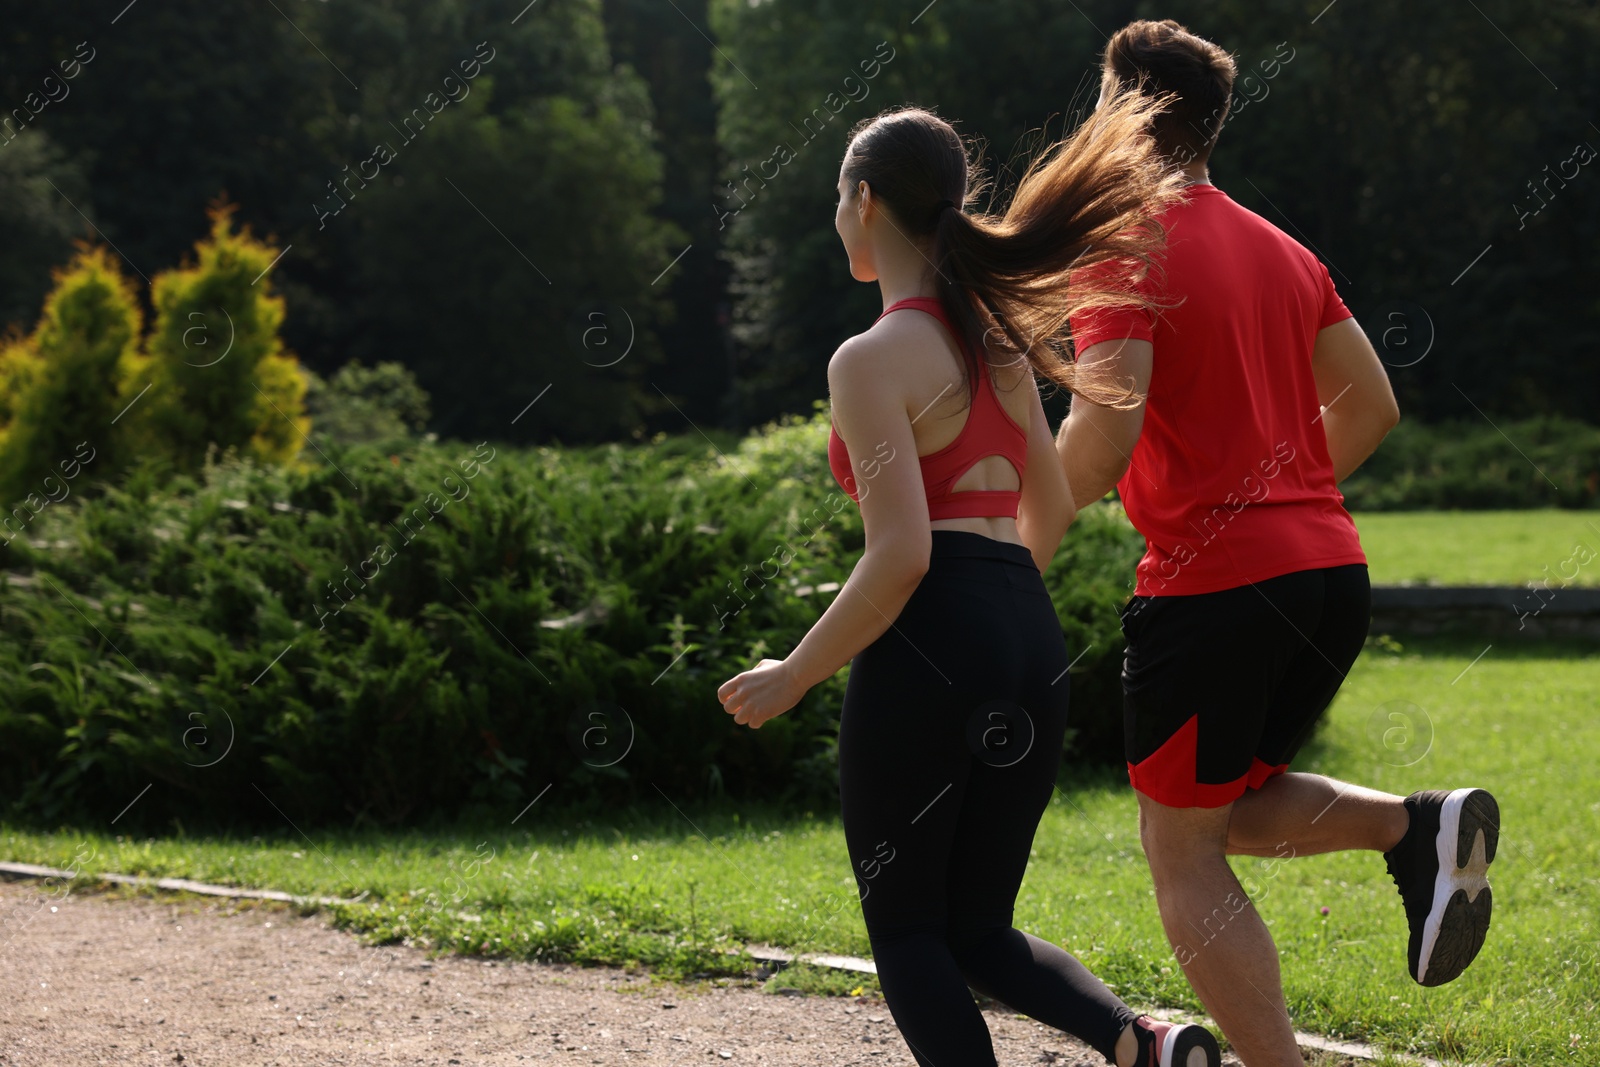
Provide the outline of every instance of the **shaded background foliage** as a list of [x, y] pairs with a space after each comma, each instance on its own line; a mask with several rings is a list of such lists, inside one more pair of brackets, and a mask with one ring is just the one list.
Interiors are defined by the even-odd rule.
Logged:
[[[291, 309], [284, 343], [323, 376], [353, 358], [408, 366], [434, 399], [431, 428], [446, 436], [594, 442], [698, 424], [747, 429], [823, 395], [825, 358], [875, 313], [875, 292], [850, 281], [831, 229], [832, 187], [849, 124], [893, 103], [933, 105], [983, 144], [1003, 195], [1030, 147], [1070, 126], [1094, 100], [1096, 58], [1107, 33], [1133, 17], [1175, 17], [1236, 53], [1246, 105], [1226, 127], [1212, 174], [1225, 191], [1316, 249], [1389, 362], [1404, 411], [1423, 420], [1555, 413], [1587, 418], [1600, 389], [1595, 361], [1575, 356], [1600, 342], [1600, 298], [1584, 272], [1600, 233], [1600, 180], [1584, 166], [1571, 181], [1550, 180], [1582, 141], [1600, 148], [1600, 9], [1580, 1], [1388, 4], [1224, 0], [1043, 5], [1019, 0], [942, 0], [931, 7], [892, 1], [562, 0], [455, 5], [433, 0], [356, 0], [338, 5], [217, 7], [190, 0], [137, 7], [77, 0], [34, 8], [0, 28], [0, 104], [22, 109], [0, 148], [0, 318], [25, 327], [87, 218], [142, 271], [177, 260], [206, 229], [201, 206], [225, 192], [242, 221], [289, 251], [274, 273]], [[495, 54], [471, 88], [407, 144], [394, 127], [485, 41]], [[399, 155], [320, 228], [315, 208], [382, 140]], [[23, 102], [86, 40], [95, 57], [35, 116]], [[799, 150], [768, 182], [742, 185], [786, 141]], [[870, 80], [858, 68], [882, 41], [895, 56]], [[828, 120], [813, 141], [795, 131], [819, 107]], [[547, 384], [559, 400], [511, 421]], [[582, 341], [594, 323], [614, 346], [601, 355]], [[836, 91], [848, 102], [834, 115], [823, 102]]]
[[[59, 101], [48, 104], [0, 148], [0, 158], [33, 141], [43, 146], [0, 165], [0, 181], [28, 195], [13, 211], [29, 240], [0, 242], [0, 273], [36, 279], [6, 307], [21, 322], [37, 308], [51, 267], [71, 255], [65, 236], [105, 235], [139, 274], [177, 260], [205, 230], [204, 206], [222, 193], [239, 206], [239, 220], [288, 250], [272, 275], [293, 311], [283, 339], [315, 372], [330, 374], [349, 359], [396, 360], [415, 371], [434, 400], [434, 429], [465, 437], [489, 429], [507, 438], [605, 439], [625, 436], [640, 425], [643, 400], [660, 396], [633, 378], [661, 355], [654, 328], [672, 313], [662, 291], [648, 285], [682, 246], [672, 225], [654, 212], [661, 198], [661, 155], [652, 145], [651, 103], [642, 79], [611, 62], [598, 2], [546, 0], [512, 23], [521, 5], [463, 7], [431, 0], [360, 0], [351, 4], [233, 9], [186, 0], [113, 18], [122, 6], [78, 1], [42, 7], [0, 29], [0, 100], [20, 106], [85, 39], [94, 51]], [[606, 374], [586, 364], [569, 325], [591, 303], [626, 305], [640, 333], [629, 359]], [[485, 43], [492, 60], [436, 115], [424, 102]], [[530, 399], [552, 382], [566, 397], [529, 420], [510, 421]], [[359, 175], [380, 142], [397, 157], [368, 182]], [[418, 108], [427, 124], [408, 141], [399, 128]], [[329, 218], [319, 213], [342, 188], [346, 206]]]
[[[739, 327], [745, 358], [736, 386], [749, 392], [753, 411], [782, 408], [796, 383], [820, 392], [826, 355], [876, 313], [877, 293], [850, 281], [828, 226], [844, 133], [857, 118], [901, 101], [933, 106], [983, 143], [1000, 194], [1015, 182], [1031, 130], [1070, 128], [1098, 94], [1096, 58], [1107, 33], [1135, 17], [1174, 17], [1233, 51], [1240, 64], [1237, 98], [1251, 100], [1227, 124], [1212, 164], [1212, 177], [1229, 195], [1308, 244], [1328, 263], [1341, 292], [1388, 359], [1404, 412], [1425, 419], [1476, 415], [1467, 398], [1492, 414], [1560, 413], [1589, 418], [1600, 387], [1593, 361], [1571, 357], [1600, 341], [1600, 303], [1584, 269], [1600, 230], [1600, 181], [1585, 168], [1519, 231], [1515, 203], [1537, 206], [1525, 183], [1542, 180], [1583, 141], [1600, 149], [1600, 131], [1589, 124], [1600, 94], [1600, 10], [1585, 4], [1518, 5], [1370, 4], [1189, 2], [1058, 5], [942, 0], [909, 26], [914, 6], [880, 0], [752, 5], [727, 0], [716, 7], [726, 62], [717, 65], [725, 145], [736, 162], [763, 160], [790, 131], [882, 39], [897, 49], [864, 102], [842, 109], [828, 137], [760, 189], [736, 221], [730, 240], [736, 284], [749, 292]], [[759, 77], [755, 93], [732, 65]], [[1458, 282], [1456, 277], [1489, 245], [1492, 249]]]

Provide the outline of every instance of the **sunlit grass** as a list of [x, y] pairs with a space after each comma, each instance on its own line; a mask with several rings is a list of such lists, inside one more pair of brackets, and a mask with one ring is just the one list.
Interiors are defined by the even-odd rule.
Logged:
[[[1493, 873], [1497, 920], [1484, 953], [1460, 980], [1436, 990], [1419, 988], [1405, 973], [1405, 922], [1398, 897], [1376, 853], [1312, 857], [1266, 867], [1258, 859], [1235, 862], [1258, 886], [1257, 903], [1279, 943], [1289, 1004], [1297, 1027], [1463, 1063], [1594, 1063], [1600, 1055], [1596, 938], [1600, 882], [1600, 725], [1593, 712], [1600, 689], [1600, 662], [1581, 648], [1505, 643], [1488, 650], [1453, 643], [1368, 651], [1352, 673], [1321, 736], [1296, 765], [1395, 792], [1473, 784], [1495, 791], [1506, 823]], [[736, 807], [676, 809], [668, 804], [572, 816], [550, 796], [511, 823], [424, 832], [343, 834], [323, 831], [241, 839], [119, 839], [113, 834], [0, 829], [8, 858], [66, 866], [79, 848], [85, 870], [156, 874], [346, 897], [369, 893], [363, 904], [334, 908], [338, 920], [374, 939], [503, 956], [645, 965], [666, 975], [750, 974], [755, 966], [738, 949], [756, 941], [802, 951], [869, 955], [836, 811], [789, 813]], [[1017, 925], [1066, 946], [1133, 1004], [1199, 1008], [1162, 934], [1136, 831], [1134, 799], [1119, 775], [1110, 772], [1071, 780], [1044, 816], [1017, 912]], [[1394, 733], [1393, 711], [1407, 715], [1405, 734]], [[813, 977], [803, 984], [831, 990], [838, 982]]]
[[1600, 512], [1541, 509], [1514, 511], [1357, 512], [1354, 517], [1368, 558], [1373, 584], [1422, 583], [1440, 585], [1523, 585], [1547, 580], [1553, 590], [1565, 582], [1588, 586], [1600, 586]]

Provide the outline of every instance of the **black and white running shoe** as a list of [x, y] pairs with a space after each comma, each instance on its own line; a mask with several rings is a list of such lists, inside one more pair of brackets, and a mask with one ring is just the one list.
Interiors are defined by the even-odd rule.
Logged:
[[1479, 788], [1415, 792], [1404, 801], [1411, 820], [1405, 836], [1384, 858], [1402, 897], [1410, 929], [1408, 956], [1410, 975], [1422, 986], [1438, 986], [1453, 980], [1471, 963], [1483, 945], [1491, 920], [1492, 894], [1485, 873], [1495, 855], [1500, 821], [1498, 805], [1492, 794]]
[[1133, 1023], [1138, 1049], [1134, 1063], [1136, 1067], [1220, 1067], [1221, 1057], [1219, 1045], [1215, 1038], [1206, 1028], [1197, 1025], [1162, 1022], [1147, 1016], [1139, 1016]]

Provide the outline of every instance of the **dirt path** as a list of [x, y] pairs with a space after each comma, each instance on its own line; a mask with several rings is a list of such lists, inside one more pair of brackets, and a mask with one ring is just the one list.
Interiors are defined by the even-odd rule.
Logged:
[[[881, 1001], [775, 996], [747, 987], [673, 987], [611, 969], [487, 961], [453, 956], [430, 961], [416, 948], [364, 946], [317, 916], [303, 918], [287, 907], [122, 891], [71, 895], [32, 884], [0, 881], [0, 1066], [181, 1065], [185, 1067], [331, 1067], [403, 1064], [512, 1065], [534, 1063], [629, 1065], [762, 1064], [915, 1067]], [[1100, 1055], [1059, 1033], [996, 1009], [985, 1012], [1001, 1064], [1101, 1067]]]

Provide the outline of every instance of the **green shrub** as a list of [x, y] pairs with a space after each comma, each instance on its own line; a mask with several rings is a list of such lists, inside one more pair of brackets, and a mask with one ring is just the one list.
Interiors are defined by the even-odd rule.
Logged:
[[81, 463], [95, 462], [97, 475], [113, 471], [125, 456], [125, 431], [115, 423], [129, 399], [121, 389], [135, 357], [143, 323], [134, 290], [107, 249], [82, 245], [72, 261], [54, 274], [54, 283], [35, 331], [28, 338], [9, 337], [0, 347], [0, 389], [8, 394], [0, 403], [0, 498], [17, 523], [25, 524], [50, 501], [64, 499]]
[[232, 207], [213, 207], [209, 237], [196, 245], [194, 266], [158, 273], [151, 284], [155, 319], [143, 356], [134, 365], [135, 390], [149, 384], [149, 393], [128, 416], [143, 452], [160, 457], [177, 470], [192, 473], [200, 469], [209, 448], [234, 449], [263, 462], [288, 463], [300, 453], [310, 424], [303, 411], [307, 382], [297, 360], [283, 350], [279, 332], [286, 311], [283, 298], [271, 295], [269, 271], [281, 252], [231, 227]]
[[1144, 551], [1144, 539], [1131, 527], [1119, 504], [1103, 501], [1081, 511], [1044, 576], [1072, 656], [1078, 657], [1071, 674], [1072, 693], [1067, 756], [1078, 761], [1123, 766], [1124, 746], [1121, 679], [1123, 641], [1120, 624], [1120, 609], [1132, 593], [1136, 565]]
[[[734, 727], [716, 702], [715, 686], [764, 654], [786, 655], [828, 602], [817, 586], [844, 581], [863, 547], [858, 511], [837, 505], [825, 458], [827, 419], [820, 415], [710, 447], [699, 435], [628, 447], [522, 451], [414, 441], [392, 454], [373, 446], [326, 446], [328, 463], [303, 469], [264, 467], [230, 457], [162, 486], [144, 469], [100, 495], [51, 510], [13, 542], [0, 587], [0, 791], [15, 818], [112, 817], [140, 796], [118, 825], [226, 823], [413, 823], [475, 811], [510, 818], [550, 787], [544, 803], [577, 806], [717, 795], [799, 802], [831, 799], [842, 673], [758, 732]], [[1072, 648], [1088, 650], [1075, 668], [1075, 757], [1118, 758], [1117, 607], [1126, 596], [1139, 543], [1112, 507], [1086, 511], [1047, 577]], [[792, 556], [776, 573], [762, 562]]]
[[430, 399], [410, 370], [396, 362], [381, 362], [369, 368], [353, 360], [325, 379], [309, 371], [305, 372], [307, 380], [306, 407], [317, 437], [326, 437], [340, 444], [374, 443], [379, 444], [405, 438], [423, 429], [429, 419]]
[[1429, 425], [1403, 419], [1370, 459], [1341, 487], [1351, 510], [1497, 509], [1546, 507], [1593, 508], [1600, 504], [1600, 428], [1570, 419], [1550, 417], [1494, 425], [1484, 420]]

